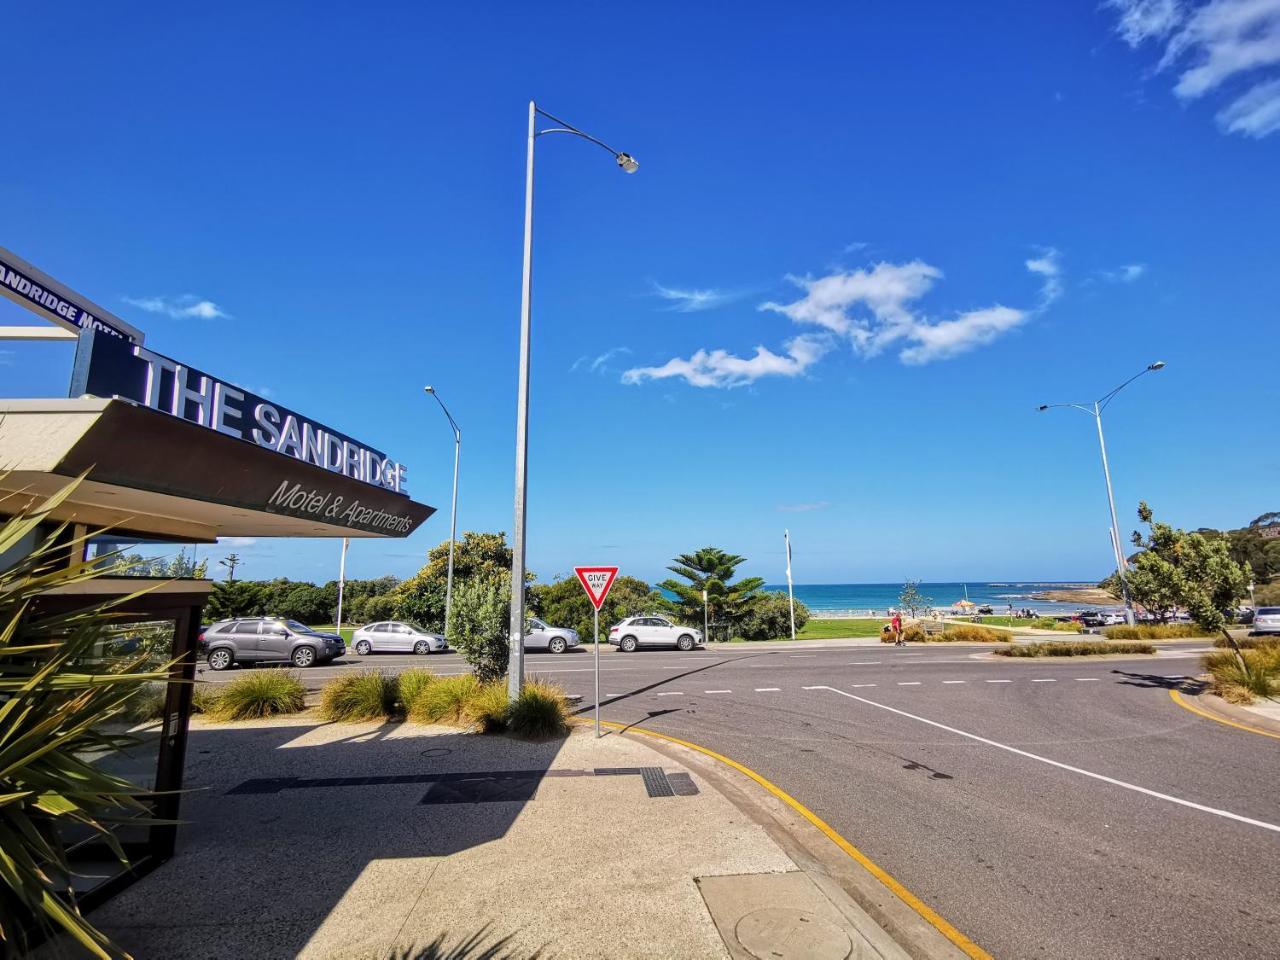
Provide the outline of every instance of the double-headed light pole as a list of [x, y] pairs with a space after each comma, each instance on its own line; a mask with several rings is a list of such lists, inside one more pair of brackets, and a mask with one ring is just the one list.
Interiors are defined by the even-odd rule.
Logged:
[[436, 399], [448, 420], [454, 434], [455, 446], [451, 516], [451, 529], [448, 559], [446, 601], [445, 620], [445, 635], [447, 639], [450, 635], [454, 558], [456, 535], [456, 516], [461, 436], [459, 427], [433, 386], [427, 385], [423, 390]]
[[[511, 699], [517, 698], [522, 690], [524, 670], [524, 648], [523, 644], [525, 599], [527, 456], [530, 361], [532, 271], [532, 246], [535, 140], [540, 136], [555, 133], [571, 134], [609, 151], [623, 171], [633, 174], [640, 165], [631, 155], [616, 150], [600, 140], [538, 108], [535, 102], [529, 101], [521, 307], [521, 325], [517, 417], [513, 552], [510, 609], [508, 688]], [[541, 130], [537, 129], [540, 116], [557, 125]]]
[[1122, 546], [1102, 425], [1101, 413], [1121, 390], [1145, 374], [1162, 369], [1166, 364], [1162, 361], [1156, 361], [1100, 398], [1088, 404], [1080, 403], [1060, 403], [1039, 405], [1038, 411], [1042, 412], [1055, 408], [1069, 407], [1086, 413], [1095, 418], [1111, 519], [1111, 537], [1113, 553], [1120, 582], [1125, 608], [1126, 621], [1131, 625], [1135, 623], [1135, 615], [1127, 584], [1126, 569], [1127, 564]]

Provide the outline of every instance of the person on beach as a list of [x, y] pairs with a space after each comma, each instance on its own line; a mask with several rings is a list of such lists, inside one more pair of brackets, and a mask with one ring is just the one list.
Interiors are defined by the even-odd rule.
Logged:
[[894, 645], [899, 646], [904, 645], [905, 641], [902, 639], [903, 635], [903, 628], [901, 614], [895, 610], [890, 621], [891, 630], [894, 637]]

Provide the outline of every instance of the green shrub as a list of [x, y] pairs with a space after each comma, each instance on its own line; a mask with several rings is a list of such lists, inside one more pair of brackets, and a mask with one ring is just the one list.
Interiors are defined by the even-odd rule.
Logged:
[[1060, 621], [1046, 616], [1029, 620], [1026, 625], [1031, 628], [1064, 632], [1081, 633], [1085, 626], [1077, 621]]
[[421, 667], [414, 667], [403, 670], [397, 677], [398, 693], [399, 700], [402, 707], [402, 712], [407, 713], [413, 703], [424, 688], [436, 681], [435, 675], [430, 669]]
[[128, 723], [135, 725], [149, 722], [160, 719], [163, 715], [166, 695], [166, 684], [161, 682], [150, 682], [135, 693], [124, 704], [122, 716]]
[[1194, 624], [1151, 624], [1127, 626], [1111, 626], [1103, 629], [1103, 635], [1112, 640], [1157, 640], [1206, 637], [1206, 630]]
[[480, 691], [481, 683], [472, 673], [458, 676], [439, 678], [423, 687], [408, 707], [409, 720], [421, 723], [465, 724], [467, 720], [465, 712], [467, 703]]
[[[1274, 636], [1247, 636], [1235, 639], [1235, 644], [1242, 649], [1263, 649], [1280, 648], [1280, 637]], [[1224, 637], [1220, 636], [1214, 640], [1213, 645], [1218, 648], [1224, 648], [1231, 649], [1231, 643]]]
[[492, 683], [482, 685], [466, 702], [462, 711], [464, 721], [485, 733], [496, 733], [506, 729], [508, 720], [509, 699], [505, 681], [497, 681]]
[[325, 685], [321, 692], [320, 713], [324, 719], [337, 722], [351, 722], [381, 720], [389, 720], [398, 715], [398, 686], [395, 678], [371, 670], [339, 676]]
[[510, 704], [507, 711], [507, 728], [515, 735], [528, 738], [544, 738], [567, 733], [568, 706], [563, 691], [555, 685], [536, 679], [526, 684], [519, 698]]
[[1062, 657], [1116, 654], [1155, 654], [1156, 650], [1150, 643], [1138, 642], [1122, 642], [1082, 640], [1016, 644], [994, 651], [998, 655], [1016, 657]]
[[216, 705], [208, 713], [210, 718], [219, 722], [260, 718], [299, 712], [305, 708], [305, 689], [296, 675], [291, 672], [275, 670], [257, 670], [241, 676], [226, 684], [216, 701]]
[[217, 686], [211, 683], [205, 683], [197, 680], [195, 689], [191, 691], [191, 713], [212, 713], [217, 708], [219, 695]]
[[979, 642], [983, 643], [1002, 642], [1009, 642], [1014, 638], [1012, 633], [976, 625], [947, 625], [945, 631], [927, 635], [924, 639], [930, 642]]
[[[734, 626], [735, 635], [749, 641], [791, 638], [791, 607], [788, 595], [780, 592], [764, 591], [756, 596]], [[795, 601], [795, 626], [798, 634], [809, 620], [809, 610], [803, 603]]]
[[1237, 657], [1234, 651], [1213, 652], [1204, 656], [1203, 664], [1213, 677], [1212, 691], [1230, 702], [1246, 704], [1251, 703], [1258, 697], [1273, 698], [1280, 695], [1280, 645], [1242, 649], [1241, 657]]

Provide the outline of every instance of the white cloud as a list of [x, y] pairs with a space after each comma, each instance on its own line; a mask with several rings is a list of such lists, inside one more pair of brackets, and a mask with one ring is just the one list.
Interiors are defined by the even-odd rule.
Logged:
[[1135, 281], [1146, 273], [1147, 265], [1142, 263], [1124, 264], [1117, 269], [1100, 271], [1101, 276], [1107, 281], [1122, 283], [1130, 283]]
[[1020, 325], [1063, 294], [1063, 272], [1058, 251], [1047, 247], [1026, 262], [1026, 269], [1042, 278], [1040, 301], [1035, 310], [1024, 310], [997, 304], [937, 320], [924, 314], [917, 304], [944, 275], [940, 269], [917, 259], [899, 264], [880, 262], [869, 268], [849, 271], [838, 269], [822, 277], [787, 277], [804, 295], [789, 303], [768, 301], [758, 309], [781, 314], [797, 325], [822, 328], [819, 334], [803, 334], [788, 341], [781, 355], [759, 344], [753, 356], [740, 356], [723, 349], [700, 349], [687, 359], [676, 357], [659, 366], [633, 368], [623, 373], [623, 383], [634, 384], [650, 380], [680, 378], [697, 387], [731, 387], [747, 384], [766, 376], [796, 377], [802, 375], [841, 340], [847, 340], [855, 352], [865, 357], [875, 356], [892, 345], [900, 346], [899, 359], [905, 364], [918, 365], [955, 356], [988, 343]]
[[823, 338], [810, 335], [801, 335], [787, 342], [784, 354], [780, 355], [758, 345], [752, 357], [740, 357], [723, 350], [697, 350], [689, 359], [675, 358], [660, 366], [631, 368], [622, 375], [622, 382], [629, 384], [679, 377], [695, 387], [733, 387], [747, 385], [764, 376], [796, 377], [802, 374], [828, 351], [831, 345]]
[[1231, 81], [1252, 75], [1249, 88], [1217, 113], [1216, 120], [1224, 131], [1260, 138], [1280, 130], [1280, 77], [1274, 72], [1280, 64], [1280, 0], [1210, 0], [1196, 5], [1175, 0], [1106, 0], [1104, 5], [1119, 12], [1116, 30], [1132, 48], [1149, 41], [1165, 44], [1157, 70], [1181, 69], [1173, 90], [1180, 99], [1195, 100]]
[[860, 252], [870, 246], [869, 242], [858, 241], [847, 243], [843, 249], [843, 253], [855, 253]]
[[741, 293], [711, 289], [702, 290], [670, 288], [655, 282], [650, 282], [655, 294], [662, 299], [668, 301], [670, 305], [668, 309], [683, 313], [698, 312], [716, 308], [741, 297]]
[[1041, 289], [1041, 308], [1046, 307], [1058, 299], [1063, 293], [1062, 272], [1060, 261], [1060, 253], [1055, 248], [1042, 248], [1040, 256], [1026, 260], [1025, 265], [1028, 270], [1044, 278]]
[[783, 504], [777, 506], [777, 511], [794, 513], [811, 512], [827, 509], [831, 504], [826, 501], [818, 501], [809, 503]]
[[576, 372], [581, 369], [591, 373], [597, 373], [601, 374], [609, 372], [609, 362], [616, 357], [633, 352], [628, 347], [614, 347], [594, 357], [587, 355], [581, 356], [570, 366], [570, 372]]
[[124, 302], [144, 311], [168, 316], [175, 319], [195, 319], [210, 320], [230, 317], [215, 302], [190, 295], [184, 295], [179, 297], [166, 297], [158, 296], [138, 298], [123, 297]]
[[227, 546], [242, 547], [254, 545], [257, 541], [256, 538], [236, 536], [224, 537], [218, 538], [218, 544]]
[[11, 350], [0, 350], [0, 366], [12, 366], [15, 352]]

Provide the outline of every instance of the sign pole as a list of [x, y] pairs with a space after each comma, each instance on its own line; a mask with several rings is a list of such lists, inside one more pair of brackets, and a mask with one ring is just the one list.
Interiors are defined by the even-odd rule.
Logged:
[[595, 720], [596, 738], [600, 738], [601, 734], [600, 715], [600, 682], [599, 659], [599, 608], [594, 608], [594, 669], [595, 691]]

